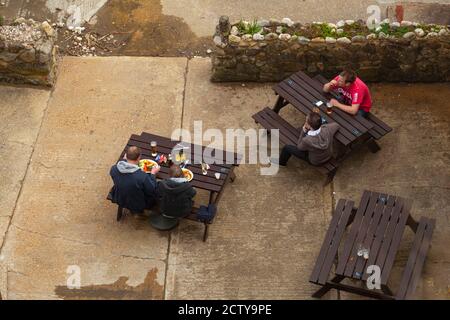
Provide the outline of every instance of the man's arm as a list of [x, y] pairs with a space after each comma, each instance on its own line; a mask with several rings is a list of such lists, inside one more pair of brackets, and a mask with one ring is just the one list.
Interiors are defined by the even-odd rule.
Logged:
[[359, 109], [360, 104], [352, 104], [351, 106], [341, 103], [335, 99], [331, 99], [330, 101], [333, 106], [338, 108], [349, 114], [356, 115]]
[[330, 92], [333, 88], [337, 86], [337, 81], [333, 79], [334, 80], [332, 80], [324, 85], [323, 90], [325, 92]]
[[307, 135], [308, 130], [304, 127], [303, 127], [298, 141], [297, 143], [297, 147], [300, 151], [301, 150], [307, 151], [308, 149], [308, 145], [304, 139]]

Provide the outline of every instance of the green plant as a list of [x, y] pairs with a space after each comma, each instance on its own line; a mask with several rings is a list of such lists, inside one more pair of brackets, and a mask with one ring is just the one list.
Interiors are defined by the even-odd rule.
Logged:
[[325, 38], [328, 37], [335, 37], [336, 35], [336, 30], [325, 23], [319, 25], [315, 25], [315, 26], [321, 37]]
[[252, 22], [246, 23], [242, 20], [238, 23], [237, 27], [240, 33], [245, 34], [249, 34], [253, 35], [261, 32], [263, 29], [258, 23], [256, 19], [255, 18]]
[[0, 25], [1, 27], [4, 23], [4, 17], [0, 15]]

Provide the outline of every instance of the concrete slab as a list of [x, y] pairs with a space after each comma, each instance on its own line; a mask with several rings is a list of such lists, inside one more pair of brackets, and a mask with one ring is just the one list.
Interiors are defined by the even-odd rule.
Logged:
[[[127, 277], [129, 286], [145, 286], [141, 297], [162, 298], [165, 268], [163, 262], [167, 255], [167, 234], [154, 231], [146, 221], [133, 220], [130, 216], [124, 223], [115, 223], [116, 207], [104, 200], [111, 185], [108, 168], [116, 161], [130, 134], [146, 131], [167, 135], [180, 126], [184, 83], [184, 76], [187, 60], [183, 58], [137, 58], [87, 59], [65, 58], [61, 65], [59, 79], [50, 103], [48, 115], [42, 127], [22, 193], [18, 203], [4, 252], [9, 273], [9, 296], [13, 298], [55, 297], [80, 298], [92, 297], [92, 290], [110, 291], [110, 298], [122, 294], [124, 284], [120, 277]], [[66, 270], [69, 265], [79, 265], [82, 273], [82, 290], [76, 294], [64, 290]], [[149, 281], [144, 280], [150, 272]]]
[[[321, 177], [313, 170], [309, 170], [299, 161], [293, 160], [289, 167], [280, 171], [276, 176], [260, 176], [259, 165], [242, 165], [236, 170], [237, 180], [228, 187], [220, 203], [218, 216], [211, 228], [209, 240], [205, 243], [200, 242], [203, 225], [184, 221], [171, 239], [166, 295], [166, 299], [292, 299], [309, 298], [314, 287], [307, 282], [321, 238], [313, 235], [323, 234], [330, 215], [329, 204], [329, 190], [323, 190]], [[258, 128], [250, 116], [260, 108], [273, 102], [275, 98], [268, 84], [243, 87], [239, 84], [219, 85], [208, 82], [210, 60], [198, 58], [190, 61], [183, 118], [183, 128], [192, 128], [193, 120], [204, 120], [204, 128], [217, 128], [223, 130], [230, 128]]]
[[[402, 84], [393, 85], [385, 84], [370, 85], [375, 103], [373, 112], [395, 129], [380, 141], [381, 151], [374, 155], [363, 148], [343, 164], [334, 181], [335, 200], [342, 198], [353, 199], [358, 203], [364, 189], [402, 196], [413, 200], [412, 214], [418, 221], [421, 216], [436, 218], [436, 228], [433, 235], [432, 246], [429, 252], [423, 275], [416, 293], [418, 298], [437, 299], [449, 299], [448, 287], [450, 283], [450, 276], [443, 270], [448, 270], [450, 265], [450, 253], [447, 248], [450, 241], [450, 204], [448, 195], [450, 187], [449, 154], [450, 146], [450, 112], [446, 105], [450, 95], [450, 89], [448, 84], [427, 85], [423, 84], [408, 85]], [[397, 269], [392, 278], [393, 289], [399, 281], [402, 269], [406, 263], [414, 235], [409, 229], [404, 238], [405, 242], [398, 258]]]
[[0, 126], [0, 175], [3, 179], [0, 179], [0, 249], [2, 246], [4, 237], [12, 215], [32, 153], [34, 144], [38, 134], [50, 94], [50, 91], [22, 88], [0, 86], [0, 96], [2, 100], [1, 112], [2, 116]]

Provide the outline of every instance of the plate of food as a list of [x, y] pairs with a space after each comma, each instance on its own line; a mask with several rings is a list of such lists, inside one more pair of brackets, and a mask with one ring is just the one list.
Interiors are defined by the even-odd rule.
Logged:
[[151, 171], [155, 166], [158, 167], [159, 165], [155, 161], [148, 159], [143, 159], [139, 161], [139, 166], [143, 172], [144, 171], [146, 173], [151, 173]]
[[193, 172], [189, 170], [184, 168], [183, 170], [182, 168], [183, 175], [188, 181], [192, 181], [192, 180], [194, 176]]

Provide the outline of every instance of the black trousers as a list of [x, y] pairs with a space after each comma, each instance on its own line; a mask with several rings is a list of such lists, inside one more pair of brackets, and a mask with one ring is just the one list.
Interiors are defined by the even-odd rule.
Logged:
[[296, 157], [306, 161], [309, 163], [309, 156], [308, 151], [299, 150], [296, 146], [290, 145], [285, 145], [282, 150], [280, 156], [279, 161], [279, 165], [286, 166], [288, 161], [292, 155], [296, 156]]

